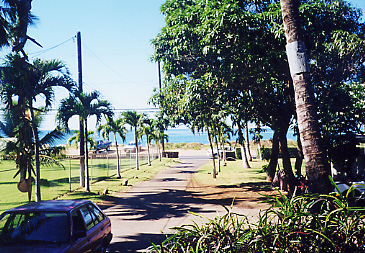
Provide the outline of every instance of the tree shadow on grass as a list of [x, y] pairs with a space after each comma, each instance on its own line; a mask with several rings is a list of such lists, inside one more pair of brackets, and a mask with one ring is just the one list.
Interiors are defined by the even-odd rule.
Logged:
[[242, 183], [238, 185], [220, 185], [216, 187], [219, 188], [227, 188], [225, 189], [232, 188], [243, 188], [246, 190], [257, 192], [260, 191], [271, 191], [272, 189], [271, 183], [269, 182], [249, 182], [247, 183]]

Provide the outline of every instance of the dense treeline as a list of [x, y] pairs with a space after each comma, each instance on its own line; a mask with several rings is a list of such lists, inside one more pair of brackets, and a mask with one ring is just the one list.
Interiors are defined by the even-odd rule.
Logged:
[[[238, 130], [239, 142], [244, 147], [244, 130], [248, 122], [254, 122], [259, 126], [267, 126], [274, 130], [272, 153], [268, 170], [268, 179], [272, 180], [277, 164], [277, 156], [279, 148], [283, 157], [283, 168], [293, 176], [287, 145], [286, 133], [290, 127], [297, 129], [293, 84], [290, 73], [285, 48], [285, 38], [279, 1], [266, 0], [256, 1], [213, 0], [209, 1], [197, 0], [183, 1], [167, 0], [160, 9], [165, 16], [166, 25], [152, 42], [155, 48], [153, 60], [162, 62], [165, 75], [165, 82], [161, 91], [156, 91], [151, 101], [159, 104], [172, 125], [183, 123], [189, 125], [193, 131], [207, 130], [212, 143], [223, 143], [225, 131], [230, 128], [226, 124], [228, 117]], [[363, 90], [364, 75], [365, 27], [361, 19], [361, 11], [342, 0], [300, 0], [299, 16], [303, 31], [303, 39], [307, 49], [307, 54], [318, 114], [321, 134], [327, 151], [336, 145], [345, 141], [344, 136], [361, 133], [360, 127], [364, 121]], [[245, 151], [244, 159], [249, 161], [249, 155]], [[297, 160], [297, 172], [301, 164], [301, 160]], [[335, 159], [328, 151], [327, 156], [331, 160]]]

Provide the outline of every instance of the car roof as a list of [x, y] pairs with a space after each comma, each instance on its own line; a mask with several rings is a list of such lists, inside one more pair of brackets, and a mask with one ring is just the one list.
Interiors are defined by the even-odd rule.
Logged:
[[86, 203], [92, 203], [91, 201], [87, 200], [46, 200], [48, 201], [44, 201], [36, 202], [16, 207], [9, 210], [7, 211], [60, 211], [69, 211], [73, 209]]

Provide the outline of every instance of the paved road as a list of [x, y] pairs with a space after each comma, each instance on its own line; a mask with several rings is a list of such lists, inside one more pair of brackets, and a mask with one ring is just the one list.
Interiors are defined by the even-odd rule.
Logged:
[[210, 217], [214, 217], [217, 211], [224, 212], [222, 207], [209, 204], [193, 197], [185, 191], [188, 184], [198, 167], [209, 161], [201, 152], [199, 156], [188, 156], [180, 154], [182, 163], [159, 173], [151, 180], [134, 185], [131, 190], [125, 193], [120, 193], [115, 199], [113, 205], [104, 210], [107, 215], [111, 218], [112, 224], [113, 239], [107, 252], [141, 252], [153, 242], [158, 243], [167, 237], [162, 234], [171, 232], [170, 228], [184, 224], [191, 223], [192, 219], [199, 222], [199, 218], [188, 213], [189, 211], [201, 214]]

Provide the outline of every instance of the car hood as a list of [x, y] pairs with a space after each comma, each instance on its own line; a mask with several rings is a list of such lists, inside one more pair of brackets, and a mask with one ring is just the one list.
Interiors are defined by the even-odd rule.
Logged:
[[66, 252], [69, 247], [69, 245], [65, 243], [35, 243], [33, 244], [24, 244], [26, 245], [10, 244], [6, 245], [0, 244], [0, 252], [5, 253], [13, 253], [17, 252], [28, 253], [34, 253], [59, 252]]

